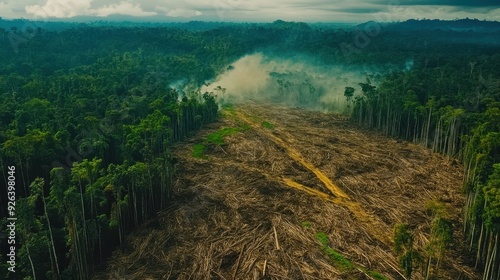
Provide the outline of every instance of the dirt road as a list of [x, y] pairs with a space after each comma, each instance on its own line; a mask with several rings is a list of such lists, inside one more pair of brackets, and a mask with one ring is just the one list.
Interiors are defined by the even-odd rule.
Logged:
[[[156, 219], [141, 227], [129, 236], [127, 245], [117, 250], [107, 265], [107, 270], [97, 274], [96, 279], [385, 279], [403, 279], [397, 259], [392, 249], [392, 229], [396, 223], [406, 222], [414, 230], [416, 246], [424, 247], [428, 239], [430, 217], [424, 205], [433, 199], [448, 207], [455, 227], [455, 239], [460, 240], [460, 210], [463, 200], [460, 189], [462, 175], [460, 166], [419, 146], [390, 139], [376, 133], [359, 129], [340, 117], [295, 109], [248, 104], [225, 111], [224, 118], [188, 141], [175, 147], [178, 177], [171, 206]], [[441, 275], [444, 279], [477, 278], [460, 255], [461, 246], [457, 245], [443, 260]], [[226, 127], [245, 127], [250, 127], [226, 138], [224, 145], [208, 145], [205, 159], [196, 159], [191, 154], [193, 145], [204, 141], [207, 135]], [[319, 233], [325, 233], [328, 238], [328, 247], [339, 255], [329, 256], [318, 240]], [[352, 266], [343, 266], [340, 258], [346, 260]], [[418, 271], [413, 279], [420, 279]]]

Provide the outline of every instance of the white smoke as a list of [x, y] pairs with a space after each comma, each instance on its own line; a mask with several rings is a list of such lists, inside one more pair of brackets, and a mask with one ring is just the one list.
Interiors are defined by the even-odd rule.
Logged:
[[295, 107], [309, 108], [315, 110], [322, 110], [342, 112], [347, 104], [344, 95], [345, 87], [349, 86], [355, 88], [360, 92], [358, 83], [366, 81], [366, 75], [373, 73], [372, 69], [366, 68], [337, 65], [327, 65], [315, 59], [304, 56], [285, 58], [267, 56], [261, 53], [257, 53], [245, 56], [235, 62], [223, 73], [212, 82], [202, 87], [200, 92], [215, 92], [219, 98], [232, 103], [240, 103], [248, 100], [273, 102]]

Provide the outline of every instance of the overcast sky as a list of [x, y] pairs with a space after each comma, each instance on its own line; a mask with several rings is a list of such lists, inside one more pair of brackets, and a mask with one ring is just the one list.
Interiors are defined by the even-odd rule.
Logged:
[[0, 18], [56, 19], [69, 19], [76, 16], [85, 16], [100, 17], [105, 20], [108, 15], [125, 15], [147, 20], [188, 21], [192, 20], [215, 21], [236, 21], [267, 22], [279, 19], [291, 21], [320, 22], [362, 22], [371, 20], [382, 21], [390, 21], [405, 20], [411, 18], [448, 19], [465, 18], [465, 17], [500, 21], [500, 0], [347, 0], [149, 0], [145, 1], [133, 0], [120, 1], [106, 0], [0, 0]]

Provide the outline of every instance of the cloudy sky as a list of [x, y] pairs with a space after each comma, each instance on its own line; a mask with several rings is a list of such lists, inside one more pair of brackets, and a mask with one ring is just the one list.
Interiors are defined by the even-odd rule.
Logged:
[[132, 0], [0, 0], [0, 18], [11, 18], [46, 19], [69, 19], [80, 16], [105, 18], [109, 16], [123, 15], [125, 19], [132, 17], [153, 21], [188, 21], [192, 20], [215, 21], [238, 21], [267, 22], [279, 19], [294, 21], [317, 22], [362, 22], [371, 20], [382, 21], [394, 21], [412, 18], [448, 19], [465, 18], [465, 17], [500, 21], [500, 0], [351, 0], [150, 0], [144, 1]]

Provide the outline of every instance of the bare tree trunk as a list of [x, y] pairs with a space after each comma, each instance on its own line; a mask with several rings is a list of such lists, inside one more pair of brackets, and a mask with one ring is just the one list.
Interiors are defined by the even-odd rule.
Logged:
[[430, 127], [432, 112], [432, 106], [429, 111], [429, 113], [428, 117], [426, 130], [425, 143], [425, 147], [428, 147], [428, 140], [430, 131]]
[[[477, 268], [481, 260], [481, 245], [483, 242], [484, 225], [485, 224], [481, 223], [481, 232], [479, 235], [479, 239], [477, 242], [478, 248], [477, 246], [476, 259], [476, 263], [474, 266], [474, 268]], [[474, 234], [473, 232], [472, 234]]]
[[412, 113], [408, 112], [407, 119], [406, 137], [404, 138], [407, 140], [409, 140], [410, 134], [410, 114]]
[[491, 270], [493, 258], [492, 247], [492, 237], [490, 233], [489, 235], [490, 237], [488, 243], [488, 251], [486, 257], [485, 268], [483, 276], [483, 279], [493, 279], [489, 276], [491, 275]]
[[36, 276], [34, 264], [32, 259], [31, 256], [29, 249], [28, 243], [25, 244], [25, 245], [27, 252], [28, 258], [30, 263], [33, 276], [33, 280], [36, 280]]
[[431, 261], [432, 257], [430, 255], [427, 263], [427, 268], [425, 280], [428, 280], [430, 275], [431, 265], [432, 262]]
[[43, 189], [41, 195], [44, 208], [45, 216], [45, 217], [47, 221], [50, 238], [52, 249], [52, 253], [55, 261], [56, 271], [57, 274], [59, 277], [60, 273], [57, 256], [55, 248], [54, 240], [52, 230], [50, 221], [47, 210], [46, 203], [43, 192]]
[[84, 235], [85, 247], [88, 248], [88, 238], [86, 229], [87, 229], [86, 225], [85, 210], [83, 195], [83, 188], [81, 182], [81, 181], [79, 178], [80, 194], [81, 205], [82, 211], [82, 215], [83, 229]]

